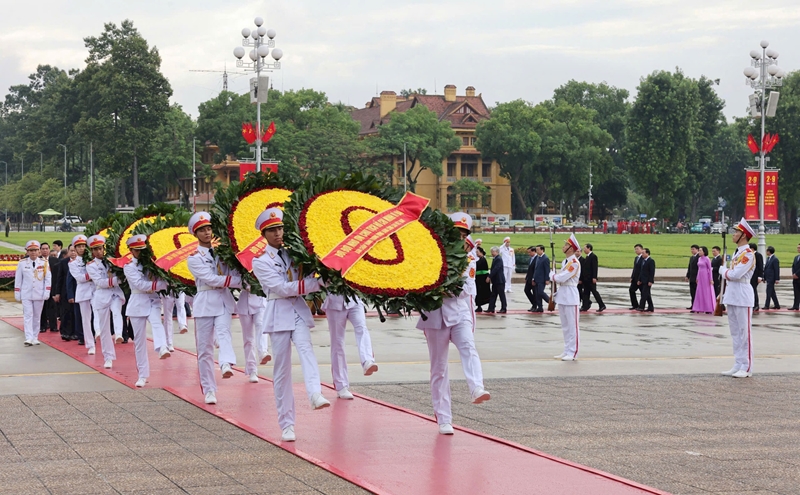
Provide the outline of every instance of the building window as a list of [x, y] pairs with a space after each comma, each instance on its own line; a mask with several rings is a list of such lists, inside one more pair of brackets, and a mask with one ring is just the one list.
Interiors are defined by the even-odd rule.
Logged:
[[471, 155], [462, 155], [461, 160], [461, 177], [477, 177], [477, 156]]
[[457, 195], [453, 191], [453, 186], [448, 186], [447, 191], [447, 201], [446, 205], [448, 210], [455, 210], [457, 207]]
[[449, 157], [447, 161], [447, 176], [450, 177], [455, 177], [456, 175], [457, 167], [456, 158], [454, 157]]
[[471, 198], [462, 196], [461, 199], [461, 207], [464, 209], [475, 208], [476, 206], [476, 202], [474, 198]]
[[491, 191], [489, 192], [483, 196], [481, 202], [484, 209], [491, 211], [492, 205], [492, 195]]
[[455, 113], [462, 114], [469, 114], [474, 113], [473, 109], [467, 105], [464, 105], [457, 109]]
[[482, 177], [487, 178], [491, 178], [492, 176], [492, 166], [491, 162], [488, 163], [484, 162], [482, 164]]
[[462, 137], [462, 145], [465, 146], [469, 146], [470, 144], [470, 138], [468, 137]]

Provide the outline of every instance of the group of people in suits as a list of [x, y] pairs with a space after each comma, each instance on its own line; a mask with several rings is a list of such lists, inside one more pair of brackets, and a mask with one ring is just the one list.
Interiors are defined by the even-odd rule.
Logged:
[[527, 311], [539, 313], [543, 312], [543, 303], [549, 303], [550, 298], [546, 291], [546, 287], [549, 280], [548, 276], [551, 269], [551, 262], [546, 254], [544, 245], [539, 245], [535, 246], [531, 246], [526, 250], [530, 258], [525, 278], [524, 293], [532, 305]]
[[[634, 247], [635, 256], [630, 282], [629, 292], [631, 303], [630, 310], [635, 310], [641, 312], [653, 312], [654, 308], [652, 297], [652, 289], [656, 267], [655, 261], [651, 256], [650, 250], [637, 243]], [[639, 292], [639, 297], [637, 298], [637, 292]]]

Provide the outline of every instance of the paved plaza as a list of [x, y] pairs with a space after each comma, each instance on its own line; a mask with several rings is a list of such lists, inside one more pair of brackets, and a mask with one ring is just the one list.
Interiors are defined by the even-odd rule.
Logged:
[[[551, 358], [562, 350], [558, 315], [517, 312], [503, 316], [479, 316], [475, 336], [492, 400], [478, 408], [470, 404], [464, 381], [453, 382], [454, 423], [672, 493], [796, 493], [800, 475], [800, 338], [799, 313], [784, 311], [756, 314], [753, 319], [755, 355], [754, 378], [737, 380], [718, 375], [733, 363], [726, 318], [688, 314], [688, 286], [680, 283], [657, 283], [654, 293], [657, 314], [628, 313], [627, 285], [617, 283], [600, 286], [610, 311], [582, 313], [580, 361], [566, 364]], [[359, 493], [361, 489], [164, 391], [155, 389], [132, 390], [49, 347], [22, 348], [20, 331], [0, 321], [0, 493]], [[413, 319], [368, 319], [380, 371], [371, 377], [361, 377], [352, 331], [346, 337], [353, 391], [431, 416], [426, 344]], [[330, 361], [326, 321], [319, 318], [312, 335], [323, 381], [330, 381]], [[193, 332], [175, 336], [175, 346], [194, 352]], [[516, 287], [508, 307], [519, 310], [527, 309], [520, 285]], [[463, 378], [457, 353], [451, 348], [450, 371], [454, 381]], [[0, 301], [0, 316], [20, 315], [17, 305]], [[786, 308], [791, 301], [789, 286], [778, 287], [778, 296]], [[234, 320], [234, 342], [243, 366], [238, 322]], [[271, 366], [261, 366], [259, 375], [271, 377]], [[296, 360], [294, 381], [303, 380]], [[253, 387], [270, 387], [264, 380]]]

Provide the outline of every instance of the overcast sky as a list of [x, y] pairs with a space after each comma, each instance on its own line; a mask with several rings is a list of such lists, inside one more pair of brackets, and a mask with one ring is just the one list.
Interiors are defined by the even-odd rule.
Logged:
[[800, 68], [800, 1], [776, 0], [765, 3], [737, 0], [562, 0], [557, 2], [528, 0], [443, 0], [427, 3], [373, 0], [276, 0], [270, 1], [180, 0], [0, 0], [0, 92], [5, 95], [10, 85], [25, 83], [38, 64], [52, 64], [62, 68], [82, 68], [87, 54], [82, 38], [102, 33], [104, 23], [131, 19], [151, 46], [157, 46], [163, 59], [162, 71], [171, 81], [175, 101], [196, 118], [198, 104], [215, 96], [222, 89], [222, 73], [191, 73], [190, 69], [230, 70], [229, 90], [245, 93], [249, 76], [237, 74], [232, 49], [241, 42], [240, 29], [252, 26], [256, 14], [266, 18], [265, 26], [277, 29], [277, 45], [284, 50], [283, 68], [274, 74], [274, 88], [324, 90], [331, 100], [361, 106], [379, 91], [421, 87], [442, 95], [444, 84], [456, 84], [459, 95], [471, 84], [490, 105], [519, 98], [535, 102], [551, 97], [555, 88], [571, 79], [608, 83], [634, 91], [642, 75], [679, 66], [688, 76], [721, 79], [717, 90], [726, 103], [727, 116], [744, 115], [749, 91], [741, 71], [749, 62], [749, 51], [766, 38], [780, 54], [779, 63], [787, 72]]

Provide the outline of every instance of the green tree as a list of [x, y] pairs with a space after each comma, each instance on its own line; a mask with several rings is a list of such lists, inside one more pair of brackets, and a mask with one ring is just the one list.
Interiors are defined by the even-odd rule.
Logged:
[[410, 190], [414, 192], [419, 175], [426, 169], [439, 176], [443, 175], [442, 160], [461, 147], [461, 141], [456, 136], [448, 121], [440, 121], [436, 113], [421, 104], [403, 112], [393, 112], [389, 122], [380, 126], [378, 135], [369, 141], [376, 156], [403, 156], [404, 142], [407, 157], [406, 176]]
[[408, 89], [404, 89], [400, 91], [400, 96], [407, 98], [415, 94], [426, 95], [428, 91], [424, 88], [417, 88], [416, 90], [409, 88]]
[[[226, 155], [231, 154], [241, 156], [248, 154], [248, 146], [241, 134], [241, 127], [244, 122], [255, 122], [256, 118], [255, 106], [250, 103], [249, 94], [240, 95], [227, 91], [222, 91], [218, 96], [200, 104], [197, 122], [197, 136], [202, 145], [207, 142], [217, 145], [220, 149], [218, 160], [221, 161]], [[270, 91], [270, 101], [274, 98], [276, 92]]]
[[715, 203], [718, 196], [726, 200], [727, 205], [725, 209], [726, 215], [735, 221], [744, 215], [745, 187], [745, 168], [753, 168], [754, 162], [751, 153], [746, 144], [750, 124], [747, 118], [740, 118], [729, 124], [722, 125], [714, 138], [713, 145], [713, 160], [722, 166], [720, 172], [709, 181], [709, 189], [718, 195], [712, 198]]
[[459, 208], [458, 198], [470, 200], [481, 204], [485, 209], [490, 196], [491, 189], [480, 182], [469, 178], [462, 178], [453, 183], [448, 189], [448, 196], [452, 195], [452, 199], [456, 202], [448, 204], [448, 208]]
[[89, 107], [90, 113], [83, 118], [81, 129], [84, 135], [98, 136], [102, 145], [99, 150], [104, 157], [106, 166], [128, 171], [122, 164], [129, 164], [133, 189], [132, 195], [134, 207], [140, 206], [139, 181], [140, 163], [146, 156], [161, 125], [165, 123], [170, 108], [169, 101], [172, 91], [168, 81], [160, 71], [161, 59], [157, 48], [148, 46], [147, 42], [135, 28], [132, 21], [124, 20], [119, 27], [113, 23], [104, 24], [104, 33], [97, 37], [91, 36], [83, 39], [89, 51], [86, 70], [80, 74], [79, 82], [95, 101]]
[[[152, 148], [146, 156], [146, 161], [142, 162], [141, 178], [146, 190], [145, 196], [151, 203], [166, 197], [166, 187], [170, 184], [180, 185], [179, 178], [185, 177], [191, 173], [191, 169], [193, 154], [193, 138], [196, 127], [190, 116], [184, 112], [179, 105], [173, 104], [170, 108], [165, 121], [158, 130], [151, 144]], [[192, 191], [184, 191], [184, 196], [188, 197]]]
[[[783, 86], [780, 90], [780, 103], [775, 117], [767, 119], [766, 131], [770, 133], [778, 133], [780, 141], [769, 155], [771, 159], [768, 166], [779, 168], [779, 217], [782, 228], [785, 232], [797, 233], [798, 208], [800, 201], [800, 72], [794, 72], [785, 78]], [[757, 140], [760, 132], [760, 125], [758, 131], [753, 133]]]
[[662, 216], [669, 217], [674, 212], [674, 198], [681, 189], [687, 186], [687, 160], [694, 151], [697, 128], [697, 113], [701, 103], [697, 83], [687, 78], [679, 69], [674, 73], [658, 71], [642, 79], [627, 122], [624, 158], [632, 181], [638, 191], [655, 201]]

